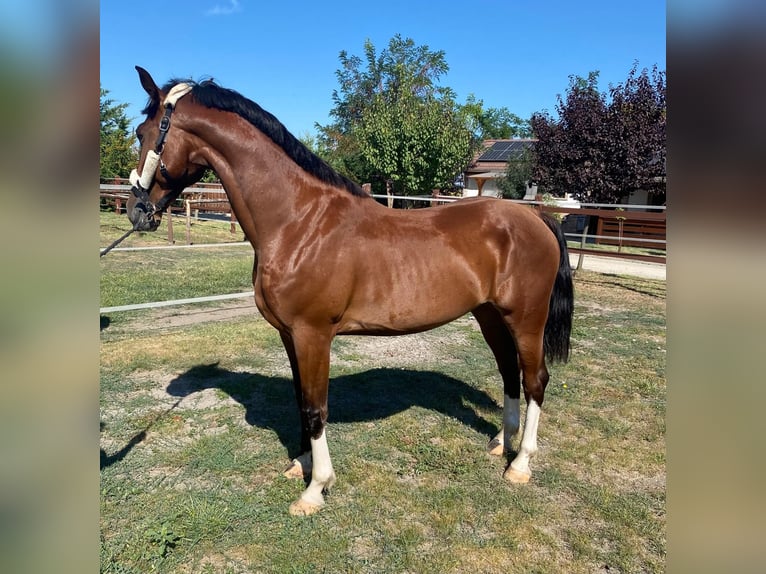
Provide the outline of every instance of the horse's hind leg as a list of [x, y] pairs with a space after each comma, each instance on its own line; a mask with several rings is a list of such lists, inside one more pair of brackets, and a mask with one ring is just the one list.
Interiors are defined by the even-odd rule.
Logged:
[[498, 310], [489, 302], [473, 310], [474, 316], [480, 325], [482, 333], [496, 360], [499, 371], [503, 380], [504, 391], [503, 412], [503, 422], [501, 430], [489, 443], [488, 452], [493, 455], [501, 456], [506, 452], [511, 452], [511, 446], [520, 426], [519, 406], [520, 396], [520, 374], [516, 346], [512, 335]]
[[514, 331], [523, 377], [523, 387], [527, 406], [523, 433], [519, 451], [505, 472], [504, 477], [508, 480], [515, 483], [527, 483], [531, 477], [529, 462], [531, 458], [537, 451], [537, 434], [541, 408], [543, 402], [545, 389], [549, 376], [544, 360], [543, 343], [543, 325], [537, 330], [523, 330], [518, 328]]

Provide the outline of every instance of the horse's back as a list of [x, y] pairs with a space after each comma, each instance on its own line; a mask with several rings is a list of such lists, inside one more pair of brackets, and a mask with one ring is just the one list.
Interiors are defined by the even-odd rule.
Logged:
[[391, 333], [419, 331], [448, 322], [486, 302], [513, 305], [506, 293], [520, 294], [529, 292], [522, 284], [541, 285], [543, 294], [555, 275], [558, 258], [558, 247], [554, 237], [532, 209], [495, 199], [480, 198], [432, 208], [406, 211], [374, 209], [374, 218], [359, 217], [355, 226], [358, 230], [353, 241], [353, 259], [347, 268], [354, 278], [344, 283], [354, 287], [349, 292], [342, 332]]

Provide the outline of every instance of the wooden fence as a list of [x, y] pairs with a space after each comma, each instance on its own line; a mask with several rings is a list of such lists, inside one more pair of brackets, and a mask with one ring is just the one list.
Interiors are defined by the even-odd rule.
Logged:
[[[173, 215], [185, 218], [186, 244], [192, 244], [191, 233], [192, 217], [195, 220], [204, 219], [211, 215], [228, 217], [230, 222], [230, 233], [237, 233], [238, 222], [223, 188], [218, 184], [198, 184], [185, 190], [180, 194], [178, 199], [168, 206], [165, 212], [166, 216], [168, 233], [168, 243], [175, 243]], [[102, 205], [113, 207], [118, 214], [126, 210], [127, 201], [130, 195], [131, 185], [123, 180], [116, 180], [109, 183], [100, 184], [100, 200]]]
[[[554, 214], [565, 216], [564, 229], [570, 243], [569, 252], [581, 254], [579, 265], [584, 254], [666, 263], [666, 214], [664, 208], [651, 206], [584, 204], [579, 208], [566, 208], [544, 204], [540, 201], [507, 200], [527, 205]], [[191, 219], [204, 219], [207, 215], [228, 216], [232, 234], [237, 233], [237, 221], [224, 191], [219, 184], [198, 184], [184, 190], [177, 201], [169, 207], [166, 213], [186, 218], [186, 243], [191, 244]], [[118, 181], [99, 185], [101, 201], [114, 207], [118, 213], [122, 212], [129, 196], [131, 185]], [[414, 206], [417, 202], [440, 203], [459, 201], [457, 197], [408, 197], [399, 198]], [[168, 217], [168, 243], [174, 243], [173, 217]], [[617, 246], [616, 250], [593, 249], [594, 245]], [[645, 252], [623, 251], [623, 247], [644, 248]], [[391, 199], [384, 196], [372, 196], [378, 199]], [[574, 241], [580, 246], [572, 246]], [[595, 228], [595, 233], [588, 233]]]
[[[589, 254], [610, 257], [617, 257], [655, 262], [666, 263], [666, 215], [664, 208], [660, 211], [651, 206], [632, 207], [627, 205], [593, 208], [589, 207], [571, 208], [543, 205], [538, 202], [531, 202], [537, 204], [537, 208], [550, 213], [566, 215], [584, 221], [575, 232], [567, 231], [568, 241], [579, 241], [579, 247], [569, 247], [571, 253]], [[654, 253], [639, 253], [622, 251], [622, 247], [637, 247], [652, 251]], [[589, 245], [609, 245], [619, 247], [616, 251], [601, 250], [587, 247]], [[596, 234], [587, 233], [592, 226], [591, 219], [595, 219]], [[636, 211], [641, 208], [655, 211]]]
[[[581, 254], [578, 263], [578, 268], [582, 266], [582, 256], [587, 254], [662, 263], [666, 263], [666, 215], [664, 206], [596, 204], [583, 204], [578, 208], [566, 208], [547, 204], [540, 199], [535, 201], [521, 200], [503, 200], [522, 204], [564, 217], [563, 226], [569, 245], [569, 252]], [[455, 196], [397, 196], [373, 195], [374, 198], [386, 203], [394, 199], [404, 208], [416, 207], [422, 202], [433, 204], [444, 204], [462, 200]], [[623, 251], [623, 247], [643, 248], [645, 252], [639, 253], [634, 250]], [[616, 250], [597, 249], [592, 246], [617, 246]], [[573, 241], [580, 246], [572, 246]]]

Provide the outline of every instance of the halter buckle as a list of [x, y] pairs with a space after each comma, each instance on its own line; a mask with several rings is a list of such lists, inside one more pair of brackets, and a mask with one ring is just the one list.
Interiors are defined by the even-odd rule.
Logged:
[[170, 115], [166, 113], [161, 119], [160, 123], [159, 128], [161, 132], [166, 132], [169, 130], [170, 124]]

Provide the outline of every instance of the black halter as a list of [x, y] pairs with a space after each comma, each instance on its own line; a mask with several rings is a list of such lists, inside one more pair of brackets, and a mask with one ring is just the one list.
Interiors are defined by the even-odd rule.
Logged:
[[[167, 169], [161, 157], [166, 137], [170, 127], [171, 116], [174, 109], [174, 105], [167, 102], [163, 116], [160, 121], [158, 137], [156, 141], [154, 151], [160, 158], [160, 171], [164, 178], [170, 179]], [[136, 182], [131, 191], [132, 193], [144, 207], [147, 219], [151, 217], [156, 213], [163, 211], [170, 201], [170, 195], [166, 195], [155, 204], [149, 199], [149, 190], [145, 189], [141, 186], [140, 182]]]
[[129, 236], [133, 231], [140, 230], [154, 230], [159, 226], [152, 216], [157, 213], [161, 213], [172, 200], [172, 193], [167, 194], [155, 204], [150, 200], [149, 191], [153, 184], [155, 171], [159, 162], [160, 171], [167, 182], [172, 180], [161, 157], [166, 137], [170, 127], [172, 113], [178, 100], [191, 91], [192, 87], [187, 84], [177, 84], [170, 91], [165, 100], [165, 110], [159, 126], [159, 134], [155, 144], [155, 149], [147, 154], [144, 164], [145, 171], [151, 153], [151, 175], [147, 171], [146, 176], [152, 175], [150, 179], [144, 178], [144, 182], [148, 181], [147, 188], [142, 185], [142, 177], [137, 174], [137, 168], [130, 173], [130, 179], [132, 183], [131, 192], [137, 201], [129, 214], [129, 218], [133, 223], [133, 228], [111, 244], [99, 254], [103, 256]]

